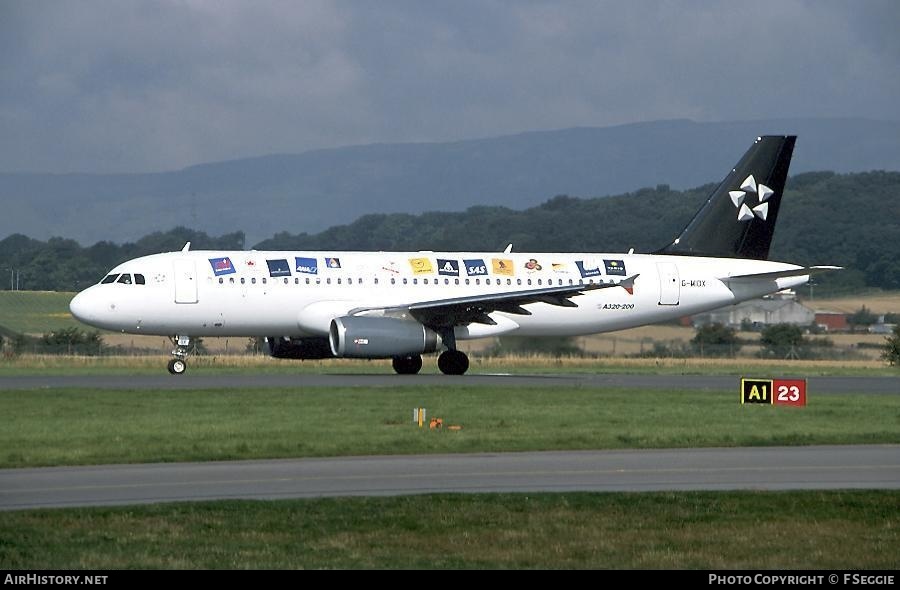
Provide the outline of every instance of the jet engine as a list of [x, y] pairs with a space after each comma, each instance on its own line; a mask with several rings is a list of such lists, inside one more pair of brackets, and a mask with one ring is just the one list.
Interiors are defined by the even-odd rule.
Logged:
[[266, 340], [269, 347], [270, 355], [276, 358], [295, 359], [304, 359], [308, 360], [317, 359], [334, 358], [328, 343], [328, 338], [324, 337], [294, 338], [274, 337], [267, 337]]
[[436, 332], [415, 321], [381, 317], [343, 316], [333, 319], [330, 326], [329, 343], [331, 352], [337, 357], [360, 358], [388, 358], [434, 352], [441, 346], [441, 338]]

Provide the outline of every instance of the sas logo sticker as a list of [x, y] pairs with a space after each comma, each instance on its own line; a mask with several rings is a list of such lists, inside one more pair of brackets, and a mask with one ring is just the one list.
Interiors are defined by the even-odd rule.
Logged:
[[492, 270], [494, 274], [499, 275], [514, 276], [514, 268], [512, 260], [508, 259], [498, 259], [494, 258], [492, 261]]
[[486, 265], [482, 259], [465, 259], [464, 263], [468, 276], [480, 276], [488, 274]]
[[308, 274], [317, 274], [317, 258], [295, 257], [295, 271], [299, 273]]
[[423, 274], [428, 274], [433, 273], [433, 268], [431, 262], [428, 258], [413, 258], [408, 260], [413, 273], [414, 275]]
[[341, 264], [340, 259], [335, 257], [325, 259], [326, 263], [326, 267], [330, 269], [341, 269]]
[[459, 277], [459, 264], [457, 260], [437, 259], [438, 274], [444, 276], [450, 276]]

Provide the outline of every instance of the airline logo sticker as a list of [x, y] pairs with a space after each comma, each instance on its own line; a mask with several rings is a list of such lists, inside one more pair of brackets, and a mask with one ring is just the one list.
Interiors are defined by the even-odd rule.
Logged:
[[568, 269], [565, 263], [552, 263], [551, 266], [553, 272], [560, 273], [564, 273], [568, 272]]
[[[764, 221], [767, 219], [768, 209], [768, 199], [774, 195], [774, 191], [766, 185], [757, 183], [752, 173], [742, 183], [739, 190], [735, 190], [729, 191], [729, 195], [734, 205], [738, 210], [737, 217], [738, 221], [744, 222], [749, 221], [757, 217]], [[751, 195], [756, 196], [758, 200], [758, 204], [751, 209], [745, 201]]]
[[472, 276], [480, 276], [488, 274], [486, 266], [483, 259], [467, 259], [463, 261], [466, 269], [467, 275]]
[[438, 274], [444, 276], [450, 276], [459, 277], [459, 264], [457, 260], [437, 259]]
[[272, 260], [266, 260], [269, 271], [271, 277], [283, 277], [290, 276], [291, 272], [289, 264], [286, 259], [276, 259]]
[[299, 257], [295, 257], [295, 271], [299, 273], [308, 274], [317, 274], [318, 269], [317, 264], [317, 258]]
[[414, 275], [422, 274], [428, 274], [433, 273], [433, 268], [430, 259], [426, 258], [413, 258], [408, 260]]
[[595, 265], [589, 268], [586, 266], [584, 261], [574, 261], [580, 273], [583, 278], [599, 276], [601, 272], [597, 266]]
[[211, 258], [209, 261], [216, 277], [218, 276], [235, 273], [236, 271], [229, 257], [223, 257], [221, 258]]
[[257, 267], [256, 262], [255, 260], [251, 258], [247, 258], [244, 263], [248, 269], [248, 270], [255, 271], [259, 270]]
[[330, 269], [341, 269], [341, 263], [339, 258], [334, 257], [330, 257], [325, 259], [326, 263], [326, 267]]
[[524, 265], [525, 269], [529, 272], [534, 272], [542, 270], [542, 266], [539, 264], [537, 260], [532, 258], [527, 261]]
[[624, 276], [626, 275], [626, 271], [625, 266], [623, 260], [608, 260], [604, 259], [605, 270], [607, 275]]
[[494, 274], [499, 275], [514, 276], [514, 268], [512, 260], [508, 259], [500, 259], [494, 258], [492, 261], [492, 270]]

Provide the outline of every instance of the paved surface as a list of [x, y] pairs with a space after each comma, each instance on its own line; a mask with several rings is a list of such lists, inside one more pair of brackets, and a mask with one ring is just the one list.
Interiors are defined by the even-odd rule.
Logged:
[[[428, 375], [362, 375], [310, 374], [192, 375], [170, 376], [161, 366], [161, 375], [134, 375], [40, 376], [0, 377], [0, 391], [68, 387], [103, 389], [182, 390], [189, 389], [340, 387], [453, 386], [538, 387], [618, 387], [665, 390], [700, 390], [739, 391], [740, 376], [595, 374], [559, 375], [499, 375], [473, 374], [462, 376]], [[900, 377], [810, 377], [808, 381], [808, 392], [812, 395], [839, 393], [900, 395]], [[748, 377], [766, 377], [754, 373]]]
[[333, 496], [398, 495], [443, 492], [633, 491], [668, 490], [763, 490], [861, 488], [900, 488], [900, 445], [777, 447], [515, 453], [458, 455], [349, 457], [345, 458], [101, 466], [0, 470], [0, 510], [51, 507], [108, 505], [237, 498], [267, 499]]

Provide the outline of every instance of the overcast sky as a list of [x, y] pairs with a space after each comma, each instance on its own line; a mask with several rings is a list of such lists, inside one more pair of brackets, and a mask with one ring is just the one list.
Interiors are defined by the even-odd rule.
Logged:
[[812, 116], [900, 119], [900, 2], [893, 0], [788, 0], [648, 2], [456, 0], [373, 1], [295, 0], [281, 2], [206, 0], [156, 1], [0, 0], [0, 171], [93, 172], [135, 172], [177, 169], [203, 162], [373, 142], [442, 141], [577, 126], [602, 126], [669, 118], [713, 121]]

